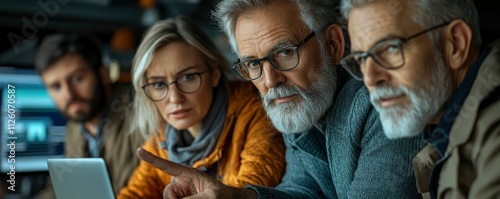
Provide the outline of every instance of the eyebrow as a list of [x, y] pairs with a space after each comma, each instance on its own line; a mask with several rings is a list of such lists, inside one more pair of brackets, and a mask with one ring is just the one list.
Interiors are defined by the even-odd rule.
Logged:
[[[186, 72], [187, 71], [194, 69], [198, 69], [198, 67], [194, 66], [190, 66], [186, 68], [177, 72], [174, 76], [175, 77], [177, 77], [182, 74]], [[163, 80], [167, 79], [163, 76], [150, 76], [152, 77], [148, 77], [147, 80]]]
[[[389, 34], [383, 37], [376, 42], [370, 46], [370, 47], [367, 51], [369, 50], [369, 49], [378, 44], [389, 40], [398, 39], [403, 39], [403, 40], [406, 38], [399, 36], [401, 35], [397, 35], [392, 33], [390, 34]], [[365, 51], [361, 51], [352, 49], [351, 53], [362, 53], [367, 52]]]
[[81, 66], [79, 67], [74, 70], [69, 72], [68, 74], [69, 76], [74, 75], [78, 73], [83, 73], [87, 71], [88, 70], [93, 70], [89, 67], [91, 66], [85, 66], [81, 67]]
[[[66, 77], [63, 79], [66, 80], [73, 78], [75, 76], [76, 76], [88, 73], [88, 70], [90, 69], [83, 68], [79, 68], [77, 69], [72, 71], [68, 73]], [[57, 82], [59, 82], [58, 80]]]
[[[86, 70], [88, 69], [83, 68], [79, 68], [77, 69], [72, 71], [67, 74], [68, 75], [64, 77], [63, 76], [62, 81], [68, 81], [72, 78], [77, 75], [81, 75], [81, 73], [86, 73]], [[54, 80], [44, 81], [45, 85], [49, 88], [61, 83], [61, 80], [59, 79]]]
[[[271, 52], [273, 52], [281, 48], [290, 46], [295, 45], [288, 39], [284, 39], [280, 41], [272, 47], [271, 48], [266, 55], [266, 56]], [[255, 59], [259, 59], [257, 57], [253, 56], [244, 56], [239, 59], [242, 61], [247, 61]]]

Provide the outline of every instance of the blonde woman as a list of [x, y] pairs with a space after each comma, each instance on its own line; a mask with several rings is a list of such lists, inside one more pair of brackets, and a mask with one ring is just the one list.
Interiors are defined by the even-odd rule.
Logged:
[[[261, 104], [258, 92], [250, 82], [227, 81], [230, 73], [228, 64], [210, 39], [197, 24], [188, 18], [180, 16], [155, 23], [146, 33], [134, 58], [132, 71], [134, 88], [136, 92], [134, 124], [141, 132], [152, 133], [143, 148], [157, 156], [197, 169], [215, 177], [223, 183], [231, 186], [242, 187], [248, 184], [271, 186], [278, 185], [285, 170], [285, 147], [280, 133], [272, 127]], [[141, 160], [140, 165], [134, 172], [127, 186], [121, 190], [117, 198], [163, 198], [163, 188], [174, 180], [168, 175]]]

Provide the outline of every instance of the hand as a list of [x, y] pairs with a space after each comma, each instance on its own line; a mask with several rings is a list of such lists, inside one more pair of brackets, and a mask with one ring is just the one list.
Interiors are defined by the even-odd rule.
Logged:
[[138, 157], [166, 173], [174, 177], [174, 181], [166, 186], [163, 194], [164, 198], [187, 198], [191, 199], [204, 198], [257, 198], [256, 194], [253, 190], [247, 189], [241, 189], [229, 187], [196, 169], [190, 168], [184, 166], [158, 157], [141, 148], [138, 148], [137, 153]]

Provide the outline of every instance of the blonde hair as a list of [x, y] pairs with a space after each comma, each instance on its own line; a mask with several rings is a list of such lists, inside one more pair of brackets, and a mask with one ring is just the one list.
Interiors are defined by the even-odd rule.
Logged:
[[164, 130], [165, 122], [156, 108], [154, 104], [146, 95], [141, 87], [146, 84], [146, 80], [145, 73], [153, 58], [156, 50], [170, 43], [177, 41], [182, 41], [189, 44], [198, 50], [205, 59], [208, 67], [213, 69], [218, 68], [221, 72], [221, 83], [226, 86], [228, 79], [232, 79], [231, 70], [227, 62], [222, 54], [201, 27], [189, 18], [184, 16], [178, 16], [170, 19], [158, 21], [147, 30], [144, 37], [139, 46], [132, 63], [132, 78], [133, 86], [136, 92], [134, 103], [134, 111], [132, 123], [132, 128], [139, 131], [146, 137], [153, 133]]

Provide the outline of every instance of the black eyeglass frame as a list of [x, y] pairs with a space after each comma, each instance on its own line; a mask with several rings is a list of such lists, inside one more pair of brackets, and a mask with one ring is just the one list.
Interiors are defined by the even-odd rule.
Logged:
[[[364, 52], [353, 52], [341, 60], [341, 65], [356, 79], [361, 81], [363, 78], [358, 77], [358, 75], [353, 73], [350, 68], [346, 62], [346, 60], [355, 56], [359, 56], [365, 60], [369, 57], [372, 57], [375, 62], [381, 67], [388, 70], [392, 70], [400, 68], [405, 64], [405, 58], [403, 48], [402, 50], [401, 45], [407, 42], [412, 39], [416, 38], [429, 32], [445, 26], [450, 24], [453, 21], [448, 21], [429, 28], [416, 33], [408, 37], [404, 38], [400, 38], [385, 40], [379, 42], [373, 45], [368, 51]], [[394, 44], [401, 48], [402, 63], [397, 66], [388, 67], [381, 63], [376, 57], [373, 52], [378, 48], [380, 44], [385, 43], [394, 42]], [[361, 64], [358, 66], [361, 67]], [[361, 73], [361, 77], [363, 76]]]
[[[168, 94], [170, 90], [170, 88], [169, 90], [170, 85], [175, 84], [176, 88], [181, 92], [187, 94], [191, 94], [196, 92], [200, 89], [203, 82], [203, 80], [202, 75], [211, 72], [211, 70], [206, 70], [206, 71], [190, 73], [183, 74], [176, 79], [175, 81], [168, 83], [161, 82], [162, 83], [164, 83], [167, 89], [167, 91], [161, 99], [158, 99], [156, 100], [151, 97], [146, 90], [146, 87], [159, 83], [161, 83], [159, 82], [154, 82], [146, 84], [142, 86], [141, 87], [144, 92], [149, 99], [155, 102], [157, 102], [165, 99]], [[183, 75], [196, 75], [200, 78], [200, 82], [197, 89], [194, 91], [190, 92], [186, 92], [179, 88], [178, 82], [179, 80]]]
[[[268, 53], [269, 54], [265, 57], [247, 60], [245, 62], [251, 61], [251, 62], [255, 61], [259, 61], [260, 74], [257, 77], [253, 78], [246, 78], [242, 73], [240, 67], [247, 67], [243, 65], [242, 64], [241, 59], [239, 58], [235, 61], [233, 66], [232, 67], [233, 69], [237, 71], [240, 76], [247, 80], [254, 80], [259, 78], [263, 75], [262, 74], [263, 61], [268, 60], [275, 69], [282, 71], [287, 71], [292, 69], [298, 66], [298, 63], [300, 63], [300, 56], [298, 51], [300, 47], [307, 43], [310, 39], [314, 37], [316, 33], [315, 31], [312, 31], [309, 35], [304, 38], [300, 43], [294, 46], [287, 47], [274, 50]], [[272, 55], [273, 55], [277, 52], [285, 50], [286, 49], [296, 51], [298, 60], [296, 65], [292, 67], [284, 69], [284, 68], [279, 67], [277, 63], [276, 63], [271, 59]]]

